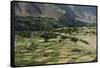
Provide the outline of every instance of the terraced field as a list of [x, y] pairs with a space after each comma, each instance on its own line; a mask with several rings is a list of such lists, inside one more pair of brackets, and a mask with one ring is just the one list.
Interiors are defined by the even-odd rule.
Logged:
[[[57, 38], [49, 38], [47, 42], [45, 42], [44, 38], [43, 38], [39, 36], [35, 36], [31, 34], [31, 37], [24, 37], [17, 34], [16, 33], [15, 41], [16, 39], [15, 44], [15, 64], [19, 66], [35, 65], [44, 64], [53, 64], [68, 63], [85, 62], [89, 62], [96, 61], [96, 28], [92, 27], [91, 28], [83, 27], [81, 28], [79, 28], [78, 32], [79, 33], [73, 32], [70, 34], [66, 32], [59, 32], [59, 31], [57, 32], [53, 31], [54, 34], [59, 34], [55, 37]], [[67, 28], [64, 29], [67, 30]], [[57, 30], [59, 30], [58, 28]], [[62, 38], [63, 37], [65, 38]]]

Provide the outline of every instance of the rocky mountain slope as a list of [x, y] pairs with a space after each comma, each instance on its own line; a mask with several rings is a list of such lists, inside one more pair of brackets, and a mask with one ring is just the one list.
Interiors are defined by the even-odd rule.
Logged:
[[86, 25], [86, 23], [96, 23], [96, 7], [94, 6], [78, 6], [74, 5], [76, 6], [72, 5], [66, 5], [54, 4], [50, 4], [36, 3], [19, 2], [16, 2], [15, 7], [15, 12], [16, 16], [29, 16], [38, 17], [42, 17], [57, 18], [62, 19], [65, 25], [76, 25], [74, 24], [79, 25]]

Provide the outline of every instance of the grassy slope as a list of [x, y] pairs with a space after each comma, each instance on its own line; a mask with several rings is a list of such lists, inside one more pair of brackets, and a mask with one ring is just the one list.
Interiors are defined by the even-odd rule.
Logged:
[[[51, 64], [66, 63], [82, 62], [84, 62], [93, 61], [96, 57], [96, 53], [95, 48], [96, 44], [95, 39], [92, 38], [96, 38], [95, 35], [91, 34], [85, 34], [87, 35], [82, 34], [84, 35], [79, 34], [78, 37], [85, 40], [89, 42], [90, 44], [88, 45], [79, 41], [77, 42], [70, 41], [72, 40], [69, 38], [64, 40], [60, 43], [59, 43], [57, 38], [53, 38], [49, 39], [49, 41], [48, 42], [44, 42], [44, 39], [43, 39], [39, 37], [35, 37], [27, 38], [16, 36], [16, 40], [15, 55], [16, 55], [15, 57], [15, 61], [16, 65], [20, 66], [31, 65], [46, 64]], [[83, 33], [82, 32], [84, 33], [85, 32], [83, 31], [79, 33]], [[94, 42], [94, 45], [91, 43]], [[92, 48], [91, 46], [92, 44]]]

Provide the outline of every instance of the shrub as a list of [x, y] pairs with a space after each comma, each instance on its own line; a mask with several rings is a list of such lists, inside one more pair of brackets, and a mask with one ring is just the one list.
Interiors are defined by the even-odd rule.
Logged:
[[91, 33], [95, 35], [97, 33], [95, 31], [91, 31]]
[[82, 42], [86, 44], [90, 44], [88, 42], [84, 40], [79, 40]]
[[76, 48], [74, 49], [72, 49], [71, 52], [81, 52], [83, 50]]
[[19, 36], [27, 38], [30, 38], [31, 36], [31, 32], [21, 32], [20, 31]]
[[78, 39], [73, 37], [72, 36], [71, 41], [76, 42], [78, 41]]
[[47, 41], [48, 43], [48, 39], [52, 38], [56, 38], [57, 36], [57, 35], [52, 33], [46, 32], [42, 34], [41, 35], [40, 37], [44, 39], [46, 43]]

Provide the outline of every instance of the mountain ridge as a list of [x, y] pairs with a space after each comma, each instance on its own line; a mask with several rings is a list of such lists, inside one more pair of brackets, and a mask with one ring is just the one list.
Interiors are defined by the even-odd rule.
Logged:
[[62, 19], [65, 24], [69, 26], [77, 24], [75, 25], [77, 25], [81, 23], [81, 24], [86, 25], [85, 23], [96, 23], [96, 7], [82, 6], [78, 6], [66, 5], [62, 5], [58, 4], [60, 5], [52, 4], [46, 4], [34, 3], [30, 3], [18, 2], [17, 4], [16, 2], [15, 9], [15, 15], [17, 16], [21, 16], [26, 17], [24, 16], [28, 17], [26, 16], [40, 17], [44, 17], [53, 18]]

